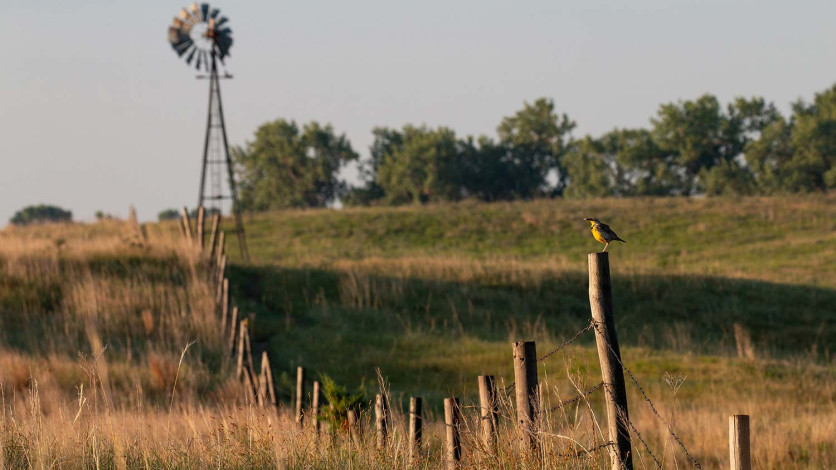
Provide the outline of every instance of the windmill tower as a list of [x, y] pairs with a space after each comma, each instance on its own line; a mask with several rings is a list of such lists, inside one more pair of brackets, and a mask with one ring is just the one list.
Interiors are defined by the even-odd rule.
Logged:
[[219, 63], [222, 67], [232, 45], [231, 30], [228, 25], [228, 18], [220, 15], [220, 11], [206, 3], [193, 3], [190, 7], [181, 9], [168, 30], [168, 39], [176, 53], [190, 66], [194, 63], [196, 70], [207, 73], [197, 78], [209, 80], [209, 103], [201, 173], [198, 207], [202, 206], [211, 211], [223, 212], [224, 201], [228, 201], [234, 219], [241, 255], [244, 260], [248, 259], [246, 240], [229, 151], [220, 90], [220, 78], [229, 79], [233, 77], [225, 71], [223, 75], [219, 75]]

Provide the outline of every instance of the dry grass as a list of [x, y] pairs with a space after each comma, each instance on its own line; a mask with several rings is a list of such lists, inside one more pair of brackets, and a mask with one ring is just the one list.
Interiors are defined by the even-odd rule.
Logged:
[[[147, 227], [147, 242], [128, 224], [111, 221], [102, 224], [33, 227], [0, 232], [0, 468], [408, 468], [404, 408], [409, 396], [400, 388], [388, 392], [393, 412], [389, 446], [376, 451], [368, 403], [362, 413], [364, 432], [360, 447], [351, 443], [343, 426], [316, 437], [309, 428], [298, 430], [284, 408], [266, 411], [245, 400], [241, 386], [229, 378], [212, 293], [198, 252], [181, 244], [168, 225]], [[600, 391], [580, 402], [549, 412], [540, 424], [541, 458], [520, 451], [513, 427], [513, 396], [500, 395], [500, 445], [497, 457], [485, 457], [476, 432], [474, 393], [476, 375], [490, 369], [507, 382], [510, 378], [510, 341], [522, 337], [537, 339], [542, 354], [565, 337], [535, 315], [495, 319], [495, 326], [505, 332], [500, 341], [471, 333], [474, 322], [483, 322], [474, 289], [515, 291], [526, 297], [577, 276], [578, 261], [562, 253], [536, 257], [455, 255], [440, 250], [427, 257], [407, 247], [399, 257], [385, 251], [339, 256], [346, 249], [335, 242], [329, 249], [290, 254], [282, 260], [284, 269], [314, 268], [336, 273], [333, 293], [312, 285], [286, 287], [298, 297], [305, 296], [305, 307], [328, 317], [334, 335], [357, 333], [332, 326], [339, 315], [351, 322], [368, 313], [374, 322], [398, 324], [399, 343], [395, 346], [353, 344], [347, 349], [335, 349], [339, 363], [389, 363], [383, 375], [413, 366], [435, 371], [446, 383], [435, 387], [438, 395], [453, 393], [464, 398], [464, 468], [609, 468], [606, 450], [585, 454], [605, 441]], [[665, 418], [706, 469], [726, 466], [728, 414], [751, 414], [755, 468], [831, 468], [836, 466], [836, 371], [829, 356], [812, 361], [802, 354], [773, 357], [745, 324], [730, 324], [725, 346], [698, 355], [692, 325], [682, 322], [669, 325], [667, 343], [680, 345], [664, 351], [638, 345], [623, 347], [625, 360]], [[574, 345], [540, 366], [546, 409], [598, 383], [600, 375], [594, 348]], [[629, 383], [630, 417], [664, 468], [690, 468], [686, 457]], [[624, 289], [638, 297], [660, 288], [646, 274], [687, 271], [689, 253], [667, 268], [636, 255], [625, 256]], [[426, 400], [425, 443], [419, 468], [439, 468], [443, 462], [443, 426], [436, 397]], [[810, 203], [822, 223], [830, 223], [829, 208], [803, 200], [786, 206], [763, 202], [762, 217], [793, 222], [797, 208]], [[720, 249], [695, 269], [748, 280], [756, 261], [743, 257], [746, 268], [735, 273], [722, 266]], [[288, 312], [279, 341], [288, 343], [294, 335], [307, 342], [309, 330], [296, 329], [297, 312]], [[539, 213], [554, 210], [542, 202], [517, 222], [539, 229], [550, 225]], [[457, 340], [435, 354], [411, 357], [412, 350], [427, 351], [430, 338]], [[634, 447], [636, 468], [656, 468], [650, 456], [636, 440]], [[271, 334], [270, 317], [256, 317], [254, 329]], [[434, 330], [414, 319], [420, 316], [450, 327]], [[643, 201], [663, 212], [680, 210], [663, 202]], [[420, 296], [416, 314], [397, 310]], [[595, 202], [613, 211], [627, 208], [623, 202]], [[718, 208], [718, 212], [753, 210], [754, 203], [746, 200], [738, 209]], [[697, 233], [711, 230], [710, 221], [692, 226]], [[772, 271], [755, 277], [774, 281], [779, 275]], [[277, 375], [289, 362], [273, 360]], [[411, 214], [412, 209], [391, 209], [394, 214]], [[314, 219], [321, 215], [301, 213], [294, 217]], [[415, 281], [441, 287], [424, 290]], [[391, 363], [392, 356], [402, 356], [403, 363]], [[803, 259], [785, 262], [802, 267]], [[829, 277], [816, 283], [831, 286]], [[802, 232], [792, 244], [810, 235]]]

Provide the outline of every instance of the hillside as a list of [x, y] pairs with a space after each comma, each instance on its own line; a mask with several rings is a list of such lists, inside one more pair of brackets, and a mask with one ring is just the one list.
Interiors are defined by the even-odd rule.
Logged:
[[[737, 409], [782, 420], [796, 384], [819, 413], [834, 414], [832, 387], [814, 392], [808, 385], [834, 375], [832, 352], [836, 332], [836, 197], [550, 201], [335, 210], [284, 211], [247, 217], [252, 264], [236, 264], [230, 273], [234, 294], [245, 310], [254, 313], [256, 345], [267, 349], [284, 375], [284, 394], [291, 394], [290, 373], [298, 364], [352, 386], [373, 383], [378, 366], [399, 398], [418, 393], [430, 399], [437, 412], [441, 397], [461, 393], [472, 399], [476, 375], [490, 372], [511, 381], [510, 341], [536, 339], [539, 351], [547, 351], [586, 325], [589, 317], [586, 277], [586, 254], [601, 247], [590, 237], [584, 217], [595, 216], [610, 224], [629, 244], [612, 246], [611, 261], [618, 330], [628, 360], [659, 398], [667, 395], [664, 374], [680, 374], [688, 379], [677, 393], [688, 398], [694, 437], [711, 404], [724, 404], [712, 412], [722, 430], [722, 415]], [[592, 379], [597, 372], [592, 336], [586, 335], [562, 357], [542, 371], [566, 388], [567, 374], [585, 370]], [[722, 443], [722, 431], [710, 438]]]

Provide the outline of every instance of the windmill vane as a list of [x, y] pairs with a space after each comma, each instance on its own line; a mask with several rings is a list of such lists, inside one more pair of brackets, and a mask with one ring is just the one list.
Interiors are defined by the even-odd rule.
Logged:
[[174, 18], [172, 24], [168, 30], [168, 39], [172, 47], [180, 57], [185, 57], [186, 64], [190, 65], [194, 62], [196, 69], [210, 72], [215, 59], [220, 60], [222, 65], [229, 54], [229, 50], [232, 44], [231, 30], [228, 24], [228, 18], [219, 14], [220, 10], [212, 7], [207, 3], [193, 3], [190, 7], [182, 9]]

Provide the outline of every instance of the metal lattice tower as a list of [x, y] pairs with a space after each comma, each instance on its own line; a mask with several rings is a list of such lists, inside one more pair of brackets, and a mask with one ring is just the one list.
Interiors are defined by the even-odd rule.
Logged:
[[185, 61], [190, 66], [195, 60], [195, 68], [209, 73], [197, 77], [203, 79], [209, 79], [209, 102], [198, 203], [198, 207], [202, 206], [211, 211], [215, 210], [223, 214], [224, 201], [229, 201], [229, 208], [234, 217], [241, 256], [245, 260], [249, 259], [245, 234], [229, 150], [220, 90], [220, 78], [229, 79], [233, 77], [227, 73], [220, 75], [218, 64], [223, 65], [232, 44], [231, 31], [228, 25], [228, 17], [220, 16], [218, 8], [212, 8], [206, 3], [198, 4], [194, 3], [188, 9], [183, 8], [173, 21], [173, 25], [168, 30], [169, 42], [180, 57], [185, 56]]

